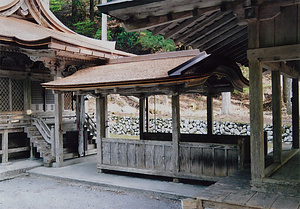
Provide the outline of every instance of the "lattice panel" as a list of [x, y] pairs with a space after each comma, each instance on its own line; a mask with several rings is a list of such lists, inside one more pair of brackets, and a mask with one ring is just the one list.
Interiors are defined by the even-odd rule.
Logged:
[[0, 78], [0, 112], [3, 112], [10, 111], [9, 94], [9, 79], [5, 78]]
[[64, 93], [64, 110], [72, 110], [73, 107], [72, 102], [73, 104], [72, 96], [72, 92], [66, 92], [68, 93]]
[[23, 111], [24, 109], [24, 84], [22, 80], [11, 80], [12, 98], [12, 111]]

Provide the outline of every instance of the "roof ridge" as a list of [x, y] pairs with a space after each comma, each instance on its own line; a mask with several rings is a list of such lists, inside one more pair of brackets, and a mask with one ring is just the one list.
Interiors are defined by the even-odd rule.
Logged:
[[200, 54], [200, 52], [197, 48], [196, 50], [187, 50], [181, 51], [165, 52], [152, 54], [140, 55], [135, 56], [131, 57], [124, 57], [114, 58], [109, 60], [109, 64], [117, 64], [122, 63], [135, 62], [151, 60], [155, 60], [173, 58], [177, 57], [196, 56]]

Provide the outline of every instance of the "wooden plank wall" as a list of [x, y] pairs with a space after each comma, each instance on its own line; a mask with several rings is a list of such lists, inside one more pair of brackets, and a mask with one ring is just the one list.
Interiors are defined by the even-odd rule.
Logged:
[[124, 167], [142, 169], [146, 169], [154, 171], [171, 171], [171, 161], [172, 147], [171, 142], [161, 142], [132, 140], [114, 139], [103, 139], [103, 164], [107, 165]]
[[259, 36], [260, 44], [260, 48], [279, 46], [296, 44], [300, 44], [300, 4], [295, 4], [297, 5], [293, 5], [282, 7], [279, 15], [274, 18], [260, 21], [260, 32]]
[[180, 145], [180, 172], [202, 175], [221, 176], [227, 176], [238, 169], [238, 149], [237, 145], [219, 145], [215, 144], [195, 143], [183, 143], [183, 141]]
[[181, 142], [179, 145], [179, 173], [172, 171], [172, 143], [167, 141], [132, 140], [118, 139], [109, 139], [105, 138], [103, 142], [102, 150], [103, 154], [103, 163], [100, 165], [101, 169], [108, 169], [140, 173], [181, 177], [210, 176], [227, 176], [238, 169], [239, 163], [239, 148], [237, 144], [230, 144], [224, 145], [208, 143]]

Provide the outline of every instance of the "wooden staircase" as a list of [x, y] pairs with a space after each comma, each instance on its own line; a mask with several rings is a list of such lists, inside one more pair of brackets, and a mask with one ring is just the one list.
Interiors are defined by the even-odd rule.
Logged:
[[25, 132], [26, 132], [28, 137], [30, 138], [30, 142], [32, 146], [36, 148], [36, 150], [40, 155], [41, 159], [42, 157], [43, 159], [44, 166], [46, 166], [50, 167], [55, 160], [54, 156], [52, 156], [51, 151], [51, 145], [46, 142], [41, 134], [38, 129], [34, 126], [29, 126], [25, 128]]

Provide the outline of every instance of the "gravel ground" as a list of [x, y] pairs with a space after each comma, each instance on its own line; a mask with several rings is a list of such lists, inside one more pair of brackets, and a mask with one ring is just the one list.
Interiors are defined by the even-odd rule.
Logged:
[[111, 189], [104, 187], [53, 179], [44, 177], [28, 176], [24, 176], [9, 180], [0, 182], [0, 209], [14, 208], [18, 209], [23, 208], [29, 209], [39, 208], [37, 209], [60, 208], [70, 208], [74, 209], [78, 208], [117, 209], [177, 209], [181, 208], [180, 200], [175, 200], [167, 199], [158, 195], [151, 194], [144, 192], [140, 192]]

